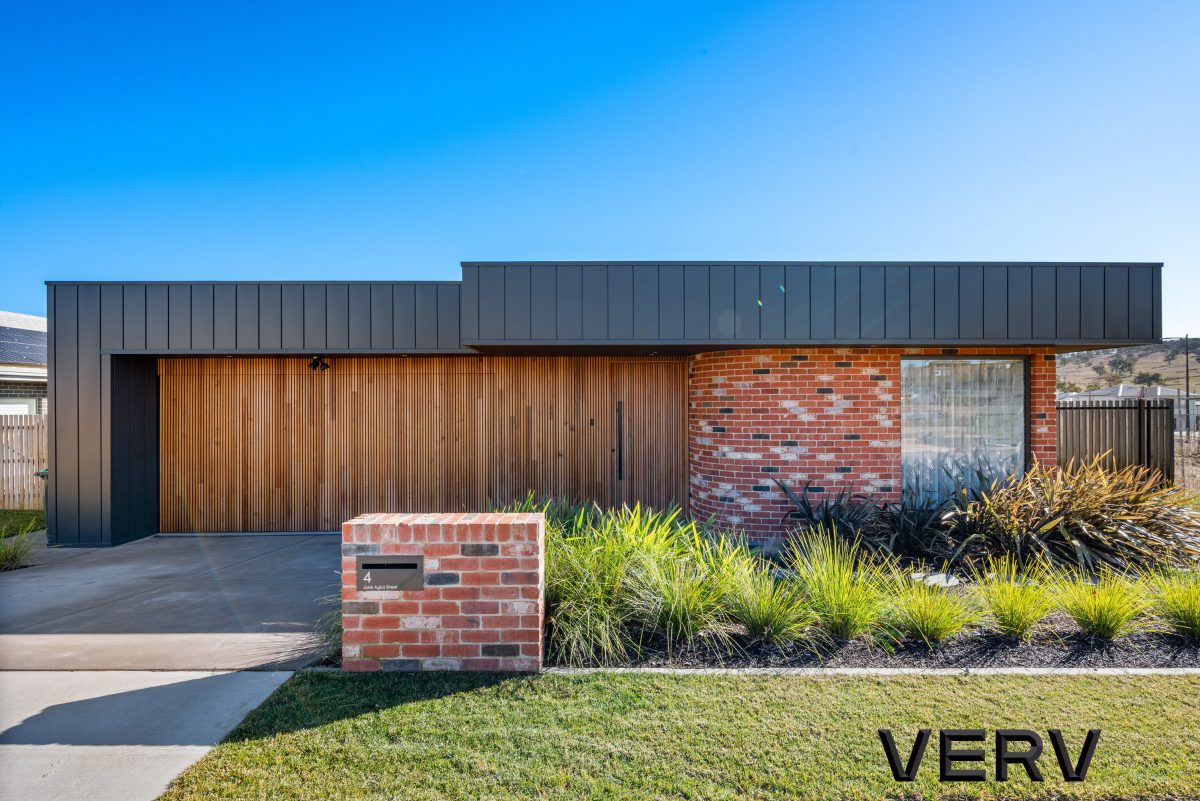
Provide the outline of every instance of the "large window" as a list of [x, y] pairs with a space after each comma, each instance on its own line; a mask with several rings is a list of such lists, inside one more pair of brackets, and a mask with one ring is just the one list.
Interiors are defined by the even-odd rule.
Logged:
[[946, 497], [964, 486], [976, 486], [1024, 468], [1025, 456], [1026, 422], [1025, 361], [1020, 359], [902, 359], [901, 378], [902, 487], [906, 498]]

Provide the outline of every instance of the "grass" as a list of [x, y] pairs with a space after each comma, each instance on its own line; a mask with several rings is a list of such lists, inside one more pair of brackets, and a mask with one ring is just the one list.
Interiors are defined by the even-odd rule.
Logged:
[[1064, 572], [1054, 579], [1053, 591], [1060, 609], [1072, 618], [1085, 636], [1106, 640], [1112, 640], [1144, 628], [1147, 622], [1145, 617], [1151, 605], [1145, 581], [1106, 569], [1092, 579], [1072, 571]]
[[[626, 662], [638, 653], [644, 628], [662, 626], [675, 634], [675, 625], [688, 629], [701, 624], [708, 613], [703, 583], [692, 573], [687, 544], [697, 534], [694, 525], [681, 523], [677, 510], [657, 513], [636, 508], [616, 510], [600, 515], [581, 514], [574, 518], [557, 517], [548, 528], [546, 542], [546, 601], [551, 655], [568, 665], [608, 665]], [[674, 566], [675, 576], [667, 575], [669, 566]], [[653, 593], [656, 588], [672, 597]]]
[[45, 514], [40, 510], [0, 510], [0, 537], [7, 537], [29, 532], [39, 531], [46, 528]]
[[973, 591], [987, 613], [988, 621], [995, 630], [1005, 637], [1020, 642], [1030, 640], [1037, 627], [1055, 608], [1055, 601], [1046, 583], [1046, 570], [1037, 568], [1023, 569], [1012, 556], [990, 559], [973, 573]]
[[[409, 801], [633, 799], [760, 799], [764, 801], [899, 798], [1192, 798], [1200, 784], [1200, 763], [1194, 758], [1200, 720], [1194, 713], [1200, 678], [1135, 676], [808, 678], [759, 676], [672, 676], [641, 674], [514, 677], [463, 674], [349, 675], [310, 672], [290, 679], [216, 748], [176, 780], [162, 798], [166, 801], [213, 799], [405, 799]], [[1090, 727], [1104, 732], [1085, 783], [1063, 783], [1049, 747], [1040, 762], [1047, 781], [1035, 785], [1019, 769], [1004, 783], [995, 782], [991, 763], [984, 783], [937, 783], [937, 731], [914, 784], [894, 783], [876, 733], [877, 728], [891, 728], [905, 757], [918, 728], [1000, 728], [1061, 729], [1073, 753]]]

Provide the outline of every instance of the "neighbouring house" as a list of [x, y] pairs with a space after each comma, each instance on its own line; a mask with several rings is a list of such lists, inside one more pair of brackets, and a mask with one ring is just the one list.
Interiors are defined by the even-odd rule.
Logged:
[[0, 415], [44, 414], [47, 409], [47, 318], [0, 310]]
[[532, 493], [616, 503], [681, 504], [689, 514], [763, 538], [785, 530], [786, 499], [772, 480], [806, 486], [816, 496], [846, 489], [896, 501], [906, 493], [936, 493], [981, 471], [1019, 471], [1033, 459], [1055, 461], [1055, 353], [1155, 342], [1161, 338], [1161, 264], [805, 263], [513, 263], [463, 263], [461, 282], [49, 282], [52, 443], [49, 525], [52, 542], [112, 545], [156, 532], [327, 530], [362, 512], [479, 510]]
[[[1193, 392], [1190, 396], [1183, 390], [1164, 386], [1127, 384], [1122, 384], [1079, 392], [1058, 393], [1057, 398], [1061, 401], [1118, 399], [1123, 398], [1172, 399], [1174, 404], [1175, 431], [1195, 430], [1200, 419], [1200, 394]], [[1200, 371], [1195, 381], [1200, 385]]]

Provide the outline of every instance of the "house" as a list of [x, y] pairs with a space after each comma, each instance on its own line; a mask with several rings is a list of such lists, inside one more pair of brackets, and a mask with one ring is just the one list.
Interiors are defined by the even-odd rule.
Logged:
[[47, 407], [47, 321], [44, 317], [0, 311], [0, 415], [45, 414]]
[[[1190, 428], [1195, 432], [1200, 416], [1200, 394], [1187, 395], [1184, 390], [1156, 385], [1122, 384], [1074, 393], [1058, 393], [1058, 401], [1077, 401], [1128, 398], [1169, 398], [1174, 400], [1175, 431], [1186, 431]], [[1200, 373], [1196, 380], [1200, 384]]]
[[786, 500], [772, 480], [805, 485], [816, 495], [846, 489], [898, 501], [904, 492], [936, 492], [947, 468], [1004, 472], [1055, 459], [1055, 353], [1157, 342], [1161, 336], [1161, 264], [807, 263], [463, 263], [461, 282], [49, 282], [52, 440], [49, 527], [52, 542], [112, 545], [156, 532], [327, 530], [364, 511], [478, 511], [532, 492], [610, 503], [682, 504], [691, 515], [762, 537], [783, 531]]

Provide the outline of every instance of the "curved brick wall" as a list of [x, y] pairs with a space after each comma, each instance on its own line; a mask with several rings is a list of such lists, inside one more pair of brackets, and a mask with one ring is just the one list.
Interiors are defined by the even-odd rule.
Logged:
[[960, 349], [924, 348], [780, 348], [713, 352], [697, 355], [691, 363], [689, 385], [689, 472], [691, 515], [697, 519], [714, 518], [718, 525], [741, 529], [756, 539], [785, 532], [783, 517], [789, 505], [771, 478], [793, 485], [806, 481], [830, 494], [842, 489], [871, 494], [880, 500], [899, 500], [901, 482], [899, 380], [901, 355], [1029, 356], [1032, 453], [1043, 462], [1055, 460], [1054, 398], [1055, 366], [1052, 348]]

